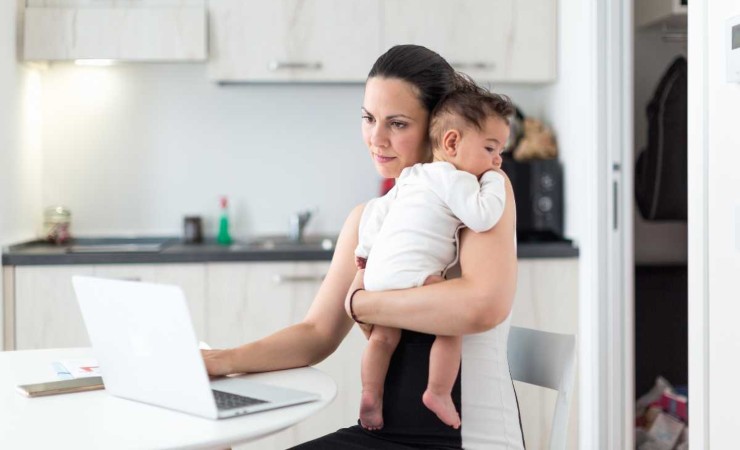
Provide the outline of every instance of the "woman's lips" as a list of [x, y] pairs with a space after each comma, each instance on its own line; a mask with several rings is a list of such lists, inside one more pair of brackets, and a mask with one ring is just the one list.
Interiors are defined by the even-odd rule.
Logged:
[[386, 163], [391, 161], [395, 159], [395, 157], [383, 156], [377, 154], [373, 154], [376, 161], [380, 163]]

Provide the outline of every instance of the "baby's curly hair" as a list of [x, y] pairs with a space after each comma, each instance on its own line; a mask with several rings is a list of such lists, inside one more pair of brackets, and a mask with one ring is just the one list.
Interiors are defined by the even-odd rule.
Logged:
[[510, 116], [514, 114], [514, 107], [510, 99], [506, 96], [493, 93], [477, 84], [467, 76], [457, 73], [456, 89], [442, 98], [432, 112], [429, 129], [429, 139], [434, 154], [438, 159], [443, 159], [442, 142], [445, 133], [451, 129], [456, 129], [462, 134], [465, 128], [473, 127], [480, 131], [486, 119], [490, 117], [499, 117], [508, 125]]

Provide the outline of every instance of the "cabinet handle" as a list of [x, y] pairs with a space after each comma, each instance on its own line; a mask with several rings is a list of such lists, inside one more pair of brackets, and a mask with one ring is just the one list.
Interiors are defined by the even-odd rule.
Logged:
[[495, 69], [496, 65], [495, 63], [477, 62], [452, 62], [451, 66], [457, 70], [468, 70], [472, 69], [477, 70], [491, 70]]
[[287, 69], [310, 70], [320, 70], [323, 68], [323, 64], [320, 62], [306, 62], [284, 61], [273, 61], [268, 64], [268, 69], [271, 71], [275, 71]]
[[273, 281], [277, 284], [293, 283], [308, 282], [312, 282], [323, 281], [326, 275], [287, 275], [275, 274], [273, 277]]
[[104, 275], [104, 277], [109, 279], [121, 281], [138, 282], [142, 282], [142, 278], [139, 276], [111, 276], [105, 277]]

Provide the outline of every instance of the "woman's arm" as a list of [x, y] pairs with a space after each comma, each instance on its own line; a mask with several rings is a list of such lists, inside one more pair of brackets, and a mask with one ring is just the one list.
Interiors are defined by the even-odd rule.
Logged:
[[[461, 277], [435, 284], [411, 289], [375, 292], [359, 291], [354, 295], [352, 306], [357, 319], [363, 322], [391, 327], [402, 328], [437, 335], [460, 335], [482, 332], [494, 327], [506, 319], [511, 309], [516, 287], [517, 270], [515, 236], [515, 203], [510, 181], [505, 177], [506, 202], [504, 212], [498, 224], [492, 229], [483, 233], [476, 233], [466, 229], [461, 233], [460, 255]], [[362, 277], [359, 273], [350, 289], [350, 295], [356, 287], [361, 287]]]
[[358, 241], [358, 227], [363, 208], [362, 204], [354, 209], [346, 221], [339, 235], [329, 270], [304, 320], [264, 338], [232, 349], [208, 351], [202, 351], [209, 375], [222, 375], [234, 373], [259, 372], [306, 366], [318, 363], [330, 355], [335, 350], [354, 324], [344, 311], [344, 302], [346, 294], [357, 272], [355, 262], [354, 251]]

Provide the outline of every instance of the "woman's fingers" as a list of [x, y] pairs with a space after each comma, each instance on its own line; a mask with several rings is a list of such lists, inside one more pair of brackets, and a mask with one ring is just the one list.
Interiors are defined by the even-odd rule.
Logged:
[[201, 350], [201, 354], [203, 358], [206, 368], [208, 374], [212, 376], [219, 376], [231, 374], [230, 364], [228, 362], [228, 353], [224, 350]]

